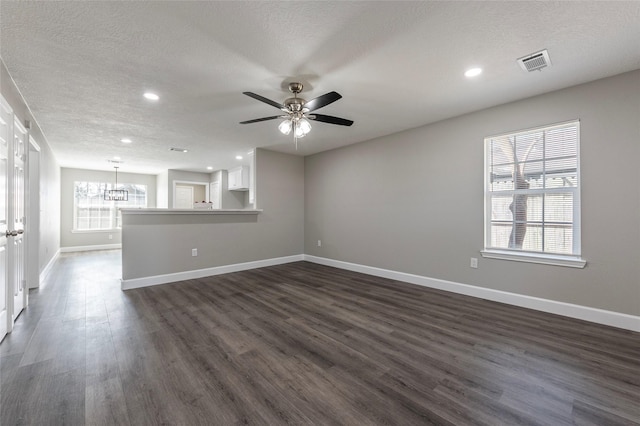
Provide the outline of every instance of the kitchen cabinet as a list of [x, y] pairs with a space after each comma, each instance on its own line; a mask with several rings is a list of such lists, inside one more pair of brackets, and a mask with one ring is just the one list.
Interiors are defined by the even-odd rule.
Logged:
[[248, 166], [241, 166], [228, 170], [228, 190], [233, 191], [249, 191], [250, 187], [250, 175]]

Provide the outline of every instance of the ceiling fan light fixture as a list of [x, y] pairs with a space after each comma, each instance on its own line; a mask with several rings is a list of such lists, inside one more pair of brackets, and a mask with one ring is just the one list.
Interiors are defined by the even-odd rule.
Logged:
[[290, 119], [286, 119], [282, 121], [278, 127], [278, 128], [282, 134], [288, 135], [290, 134], [293, 126], [292, 127], [292, 122]]
[[340, 94], [334, 91], [325, 94], [308, 101], [297, 96], [302, 91], [303, 87], [302, 83], [292, 82], [289, 85], [289, 91], [295, 95], [287, 99], [282, 103], [274, 101], [252, 92], [241, 92], [245, 95], [283, 111], [286, 115], [264, 117], [240, 122], [240, 124], [247, 124], [285, 118], [278, 126], [279, 131], [285, 135], [290, 135], [293, 130], [293, 138], [297, 148], [297, 139], [305, 136], [310, 132], [312, 127], [309, 120], [314, 120], [331, 124], [346, 126], [351, 126], [354, 121], [328, 115], [318, 114], [308, 115], [316, 110], [324, 107], [342, 98]]
[[302, 133], [305, 135], [309, 133], [311, 129], [311, 126], [309, 121], [305, 118], [301, 118], [298, 122], [298, 126], [297, 127], [301, 129]]
[[311, 129], [310, 123], [305, 119], [303, 118], [296, 121], [295, 125], [294, 134], [295, 138], [302, 138], [306, 136], [309, 132]]
[[294, 133], [295, 138], [302, 138], [306, 135], [299, 126], [296, 126]]

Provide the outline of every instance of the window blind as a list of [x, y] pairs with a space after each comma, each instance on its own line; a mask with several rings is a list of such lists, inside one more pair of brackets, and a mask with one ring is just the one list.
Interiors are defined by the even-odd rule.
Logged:
[[485, 138], [486, 168], [485, 211], [485, 249], [494, 249], [560, 255], [580, 256], [579, 143], [579, 121]]

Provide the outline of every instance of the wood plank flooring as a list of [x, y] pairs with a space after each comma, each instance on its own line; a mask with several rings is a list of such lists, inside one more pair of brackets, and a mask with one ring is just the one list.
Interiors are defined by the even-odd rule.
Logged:
[[640, 425], [640, 334], [304, 262], [122, 292], [119, 288], [120, 251], [63, 254], [40, 290], [30, 291], [30, 306], [18, 319], [14, 332], [0, 344], [1, 425], [312, 425]]

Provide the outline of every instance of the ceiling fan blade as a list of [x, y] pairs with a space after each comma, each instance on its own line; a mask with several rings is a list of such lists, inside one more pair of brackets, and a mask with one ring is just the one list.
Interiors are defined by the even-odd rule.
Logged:
[[286, 111], [286, 109], [284, 105], [259, 95], [252, 92], [243, 92], [243, 94], [270, 105], [282, 110]]
[[270, 120], [276, 119], [282, 117], [280, 116], [269, 116], [271, 117], [266, 117], [250, 120], [241, 122], [238, 124], [248, 124], [253, 123]]
[[345, 126], [351, 126], [353, 123], [353, 121], [342, 118], [327, 115], [317, 114], [310, 114], [309, 118], [316, 121]]
[[343, 97], [335, 91], [333, 91], [313, 99], [309, 101], [304, 104], [303, 108], [308, 109], [309, 113], [310, 112], [323, 107], [332, 103], [338, 100]]

